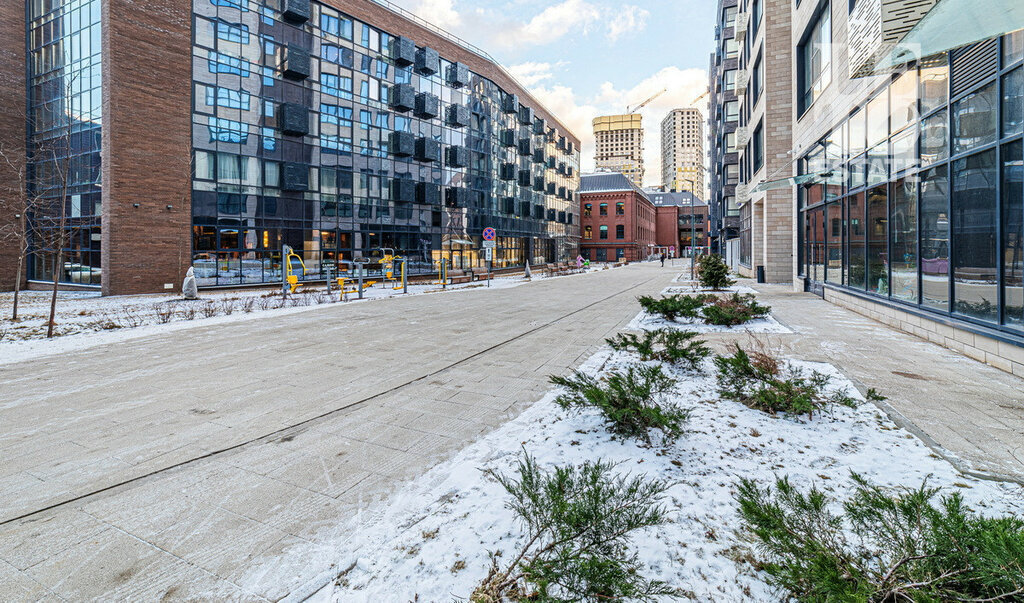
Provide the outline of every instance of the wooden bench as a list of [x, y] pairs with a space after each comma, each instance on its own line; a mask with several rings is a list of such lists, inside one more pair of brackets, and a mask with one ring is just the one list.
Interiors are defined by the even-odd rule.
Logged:
[[485, 280], [489, 280], [494, 277], [489, 274], [486, 268], [472, 268], [471, 273], [472, 279], [476, 281]]
[[462, 270], [449, 270], [447, 275], [451, 284], [460, 284], [472, 282], [473, 278], [473, 274], [467, 273]]

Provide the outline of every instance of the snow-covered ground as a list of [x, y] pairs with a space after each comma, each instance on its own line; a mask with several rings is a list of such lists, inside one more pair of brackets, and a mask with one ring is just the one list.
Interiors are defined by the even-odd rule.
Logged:
[[[41, 356], [81, 349], [175, 330], [241, 321], [306, 311], [325, 304], [340, 303], [337, 287], [327, 296], [325, 285], [318, 285], [282, 299], [279, 290], [259, 289], [201, 292], [199, 300], [187, 301], [176, 295], [142, 295], [103, 297], [97, 292], [61, 292], [57, 301], [56, 338], [46, 339], [46, 321], [49, 312], [50, 292], [26, 291], [21, 293], [18, 323], [9, 321], [13, 294], [0, 292], [0, 364], [27, 360]], [[447, 286], [447, 290], [436, 284], [408, 286], [409, 295], [487, 289], [486, 281]], [[364, 291], [364, 302], [402, 295], [402, 291], [378, 285]], [[521, 277], [493, 278], [489, 289], [498, 290], [520, 286], [528, 281]], [[345, 303], [358, 302], [358, 294], [347, 294]]]
[[757, 318], [741, 325], [731, 327], [727, 326], [709, 324], [700, 319], [678, 319], [674, 321], [667, 320], [660, 316], [641, 311], [627, 326], [625, 330], [640, 331], [650, 331], [666, 328], [692, 331], [700, 333], [723, 332], [744, 332], [762, 334], [769, 334], [792, 333], [792, 330], [780, 323], [770, 315], [762, 318]]
[[[555, 390], [514, 420], [461, 451], [456, 457], [399, 490], [387, 503], [356, 518], [340, 532], [348, 535], [331, 546], [337, 577], [318, 591], [313, 600], [327, 602], [464, 600], [487, 574], [490, 552], [501, 552], [506, 561], [521, 542], [521, 533], [513, 514], [504, 506], [509, 496], [482, 469], [511, 472], [522, 449], [534, 456], [542, 466], [576, 464], [601, 458], [619, 463], [617, 471], [660, 478], [674, 483], [667, 493], [670, 523], [637, 534], [633, 542], [649, 577], [665, 581], [698, 601], [773, 601], [781, 598], [750, 563], [753, 546], [749, 535], [741, 530], [734, 497], [741, 476], [766, 484], [786, 474], [796, 486], [805, 488], [813, 484], [841, 499], [852, 486], [851, 471], [887, 487], [917, 487], [927, 478], [931, 485], [961, 492], [968, 504], [984, 514], [1024, 513], [1024, 488], [965, 477], [908, 432], [897, 427], [872, 404], [864, 402], [856, 409], [841, 407], [811, 420], [771, 416], [719, 398], [710, 366], [704, 375], [672, 370], [679, 381], [673, 400], [692, 411], [687, 433], [677, 440], [648, 448], [610, 436], [597, 412], [567, 413], [554, 404]], [[633, 356], [605, 350], [592, 357], [582, 369], [594, 372], [638, 361]], [[863, 401], [850, 382], [830, 365], [796, 363], [801, 368], [831, 374], [833, 387], [842, 388]]]

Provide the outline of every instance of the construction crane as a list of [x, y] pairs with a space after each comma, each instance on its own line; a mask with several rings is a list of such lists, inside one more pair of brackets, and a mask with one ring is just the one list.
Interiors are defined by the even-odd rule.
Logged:
[[702, 94], [692, 101], [690, 102], [688, 106], [693, 106], [706, 97], [710, 94], [710, 89], [706, 89]]
[[662, 90], [635, 107], [631, 110], [627, 106], [627, 115], [631, 115], [634, 114], [641, 109], [663, 94], [667, 92], [667, 89], [662, 89]]

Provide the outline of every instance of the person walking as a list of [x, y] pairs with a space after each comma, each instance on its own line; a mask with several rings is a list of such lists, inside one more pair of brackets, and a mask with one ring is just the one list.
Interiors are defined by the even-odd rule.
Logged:
[[661, 268], [662, 267], [664, 267], [665, 262], [666, 258], [666, 255], [663, 251], [660, 255]]

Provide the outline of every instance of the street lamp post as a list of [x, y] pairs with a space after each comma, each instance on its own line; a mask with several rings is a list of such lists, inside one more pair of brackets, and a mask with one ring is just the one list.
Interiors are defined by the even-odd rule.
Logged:
[[690, 208], [689, 217], [691, 228], [690, 250], [691, 252], [691, 281], [695, 280], [695, 222], [694, 203], [695, 197], [694, 193], [695, 185], [695, 181], [691, 179], [684, 179], [681, 181], [689, 182], [691, 186], [690, 188], [691, 196], [689, 207]]

